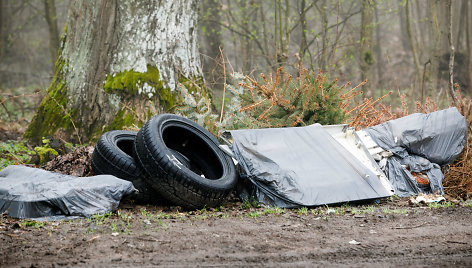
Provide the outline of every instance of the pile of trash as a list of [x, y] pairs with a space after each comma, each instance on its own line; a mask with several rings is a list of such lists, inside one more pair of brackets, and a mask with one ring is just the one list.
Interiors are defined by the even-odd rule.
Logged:
[[[117, 130], [104, 133], [94, 149], [91, 160], [80, 161], [90, 163], [95, 174], [109, 174], [91, 177], [66, 176], [44, 171], [36, 173], [24, 167], [10, 167], [0, 172], [0, 212], [10, 209], [10, 216], [19, 217], [89, 215], [98, 211], [113, 210], [123, 196], [129, 196], [143, 203], [170, 203], [190, 209], [216, 206], [222, 203], [231, 191], [235, 189], [241, 199], [250, 199], [264, 205], [288, 208], [322, 205], [383, 198], [395, 194], [402, 196], [425, 194], [444, 195], [442, 167], [451, 163], [462, 151], [466, 143], [467, 133], [467, 122], [455, 107], [427, 114], [414, 114], [359, 131], [344, 125], [323, 126], [318, 124], [303, 127], [235, 130], [225, 132], [221, 138], [228, 144], [221, 146], [216, 137], [197, 124], [180, 116], [165, 114], [153, 117], [138, 132]], [[49, 169], [59, 171], [59, 166], [49, 164]], [[90, 209], [98, 204], [102, 205], [100, 209]], [[91, 149], [85, 150], [90, 158]], [[66, 157], [62, 162], [73, 161]], [[76, 175], [84, 174], [83, 170]]]
[[443, 183], [444, 176], [440, 167], [450, 164], [457, 158], [464, 148], [467, 137], [467, 124], [465, 119], [455, 107], [427, 114], [413, 114], [366, 129], [370, 136], [381, 148], [392, 153], [392, 156], [380, 159], [379, 164], [386, 173], [395, 189], [395, 193], [402, 197], [423, 193], [432, 194], [444, 194]]

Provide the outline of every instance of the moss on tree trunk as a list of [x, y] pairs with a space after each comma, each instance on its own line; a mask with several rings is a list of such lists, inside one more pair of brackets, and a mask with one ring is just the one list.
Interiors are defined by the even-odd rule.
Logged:
[[[202, 82], [201, 68], [196, 35], [198, 0], [184, 1], [133, 0], [125, 1], [106, 0], [100, 1], [85, 0], [71, 2], [66, 29], [64, 33], [52, 83], [25, 135], [29, 139], [39, 142], [43, 136], [58, 136], [66, 140], [86, 142], [97, 138], [105, 131], [134, 125], [138, 126], [152, 115], [163, 112], [172, 112], [181, 102], [181, 98], [175, 90], [179, 82], [189, 87], [192, 94], [210, 94], [200, 86], [193, 86]], [[198, 77], [197, 81], [186, 79]]]

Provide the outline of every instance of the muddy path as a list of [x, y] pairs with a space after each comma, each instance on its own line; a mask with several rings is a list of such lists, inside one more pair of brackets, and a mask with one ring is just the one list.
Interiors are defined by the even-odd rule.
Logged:
[[175, 208], [152, 206], [132, 206], [128, 204], [121, 205], [118, 211], [110, 215], [89, 218], [45, 223], [12, 219], [3, 215], [0, 222], [0, 267], [55, 267], [59, 266], [104, 267], [160, 266], [172, 267], [217, 266], [243, 267], [254, 266], [284, 267], [327, 266], [372, 267], [387, 266], [472, 266], [472, 207], [457, 206], [436, 208], [400, 206], [392, 203], [300, 210], [282, 210], [244, 207], [241, 203], [234, 203], [223, 208], [188, 212], [180, 212]]

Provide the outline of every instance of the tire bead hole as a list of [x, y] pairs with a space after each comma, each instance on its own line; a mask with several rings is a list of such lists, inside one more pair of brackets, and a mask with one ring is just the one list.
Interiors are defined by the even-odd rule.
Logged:
[[223, 173], [223, 168], [221, 163], [215, 152], [211, 148], [205, 141], [205, 140], [193, 132], [185, 128], [174, 126], [168, 126], [163, 131], [162, 136], [165, 144], [168, 148], [176, 151], [185, 157], [189, 162], [184, 164], [186, 167], [199, 176], [212, 180], [216, 180], [222, 177]]
[[134, 155], [133, 154], [132, 148], [133, 148], [134, 141], [132, 140], [126, 139], [122, 139], [124, 140], [118, 140], [117, 143], [117, 147], [125, 153], [130, 156]]

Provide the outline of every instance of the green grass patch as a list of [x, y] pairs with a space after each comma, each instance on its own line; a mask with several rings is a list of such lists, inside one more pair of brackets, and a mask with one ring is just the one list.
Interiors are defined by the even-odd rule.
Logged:
[[249, 212], [248, 215], [248, 216], [252, 218], [256, 218], [260, 216], [260, 212], [258, 211], [251, 211], [253, 212]]
[[428, 206], [431, 209], [438, 208], [442, 208], [453, 207], [454, 205], [454, 204], [448, 201], [448, 202], [433, 203], [429, 203]]
[[297, 212], [298, 215], [307, 215], [308, 213], [308, 208], [306, 207], [302, 207], [298, 209]]
[[43, 227], [47, 225], [47, 222], [45, 221], [26, 220], [25, 220], [20, 223], [20, 226], [25, 227], [33, 227], [38, 229]]
[[264, 215], [269, 215], [273, 214], [278, 215], [283, 215], [281, 214], [285, 213], [285, 209], [277, 207], [268, 207], [270, 208], [265, 208], [263, 212]]
[[247, 199], [243, 201], [241, 205], [241, 208], [244, 209], [256, 208], [260, 208], [260, 205], [256, 202], [258, 201], [253, 200], [249, 200]]

